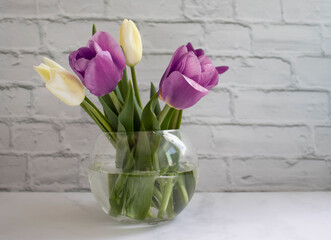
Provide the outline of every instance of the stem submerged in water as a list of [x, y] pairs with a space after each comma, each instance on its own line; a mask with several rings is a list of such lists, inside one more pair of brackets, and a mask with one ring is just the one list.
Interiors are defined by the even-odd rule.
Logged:
[[161, 204], [157, 217], [159, 218], [163, 218], [164, 216], [164, 214], [168, 206], [169, 200], [172, 192], [173, 186], [173, 178], [171, 175], [168, 179], [164, 190], [162, 199]]

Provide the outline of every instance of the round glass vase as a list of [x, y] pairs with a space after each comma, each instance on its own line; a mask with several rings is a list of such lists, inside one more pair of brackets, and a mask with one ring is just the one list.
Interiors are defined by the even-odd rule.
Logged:
[[145, 131], [128, 133], [124, 132], [110, 133], [103, 133], [98, 137], [92, 154], [89, 161], [88, 170], [88, 174], [91, 190], [93, 194], [105, 213], [119, 221], [130, 222], [138, 222], [155, 223], [172, 219], [180, 213], [188, 204], [194, 193], [197, 181], [197, 157], [193, 147], [189, 140], [178, 130], [165, 130], [163, 131]]

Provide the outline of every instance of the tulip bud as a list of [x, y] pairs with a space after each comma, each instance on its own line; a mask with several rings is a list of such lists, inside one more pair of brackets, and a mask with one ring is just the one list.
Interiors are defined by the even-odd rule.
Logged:
[[38, 66], [34, 66], [34, 68], [41, 77], [45, 82], [46, 87], [50, 92], [61, 100], [65, 103], [70, 106], [75, 106], [81, 104], [85, 97], [85, 90], [84, 86], [76, 76], [68, 71], [58, 64], [50, 59], [43, 57], [46, 64], [42, 63]]
[[122, 24], [120, 30], [120, 44], [123, 49], [126, 61], [126, 64], [131, 67], [135, 66], [141, 60], [142, 56], [142, 44], [140, 34], [134, 22], [130, 20], [125, 19]]

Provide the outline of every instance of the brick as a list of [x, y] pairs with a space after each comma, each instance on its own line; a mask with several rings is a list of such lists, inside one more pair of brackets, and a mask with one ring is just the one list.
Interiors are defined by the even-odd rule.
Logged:
[[[158, 89], [159, 83], [166, 69], [167, 68], [172, 56], [170, 55], [144, 55], [141, 61], [135, 68], [137, 74], [138, 82], [139, 80], [139, 85], [143, 84], [149, 88], [151, 82], [153, 82], [156, 88]], [[128, 69], [127, 69], [129, 77], [130, 75], [130, 70]]]
[[225, 161], [219, 159], [207, 160], [203, 160], [203, 159], [199, 161], [199, 178], [198, 182], [197, 191], [208, 192], [214, 192], [223, 191], [227, 189], [228, 189], [229, 184], [228, 184], [226, 172], [227, 168], [225, 162]]
[[276, 91], [266, 92], [245, 90], [243, 91], [239, 91], [235, 100], [235, 116], [241, 120], [247, 120], [249, 119], [267, 121], [283, 121], [306, 122], [322, 121], [327, 122], [329, 121], [328, 116], [328, 94], [324, 92], [302, 92], [296, 91], [292, 92]]
[[208, 26], [205, 38], [206, 46], [209, 51], [213, 54], [223, 53], [225, 51], [241, 51], [250, 52], [250, 44], [249, 29], [245, 27], [239, 25], [231, 24], [213, 24]]
[[142, 35], [143, 41], [143, 45], [144, 49], [157, 52], [162, 51], [167, 51], [173, 53], [176, 49], [182, 45], [186, 45], [189, 41], [197, 48], [199, 47], [200, 39], [203, 34], [203, 30], [201, 25], [193, 23], [174, 23], [170, 24], [160, 23], [147, 23], [142, 26], [142, 30], [140, 32]]
[[286, 160], [261, 158], [263, 159], [233, 159], [230, 163], [231, 188], [238, 191], [242, 190], [247, 191], [303, 191], [309, 191], [313, 190], [317, 191], [330, 190], [331, 175], [326, 160], [310, 159], [294, 159]]
[[40, 116], [60, 118], [63, 119], [68, 118], [79, 119], [81, 116], [81, 107], [79, 106], [69, 106], [56, 97], [44, 87], [42, 88], [37, 88], [32, 91], [33, 95], [34, 103], [33, 101], [34, 109], [34, 115]]
[[6, 124], [2, 123], [0, 123], [0, 150], [7, 150], [9, 149], [10, 141], [10, 133], [9, 128]]
[[330, 88], [331, 86], [331, 72], [329, 69], [331, 63], [331, 59], [329, 58], [307, 57], [301, 57], [303, 58], [298, 58], [296, 66], [296, 71], [299, 78], [300, 82], [303, 86], [316, 87], [325, 87]]
[[320, 127], [316, 127], [315, 130], [315, 138], [316, 148], [317, 154], [326, 155], [331, 155], [331, 150], [330, 146], [331, 138], [331, 127], [326, 126], [322, 126]]
[[193, 19], [232, 19], [233, 15], [232, 0], [209, 0], [205, 1], [191, 0], [185, 0], [184, 3], [184, 13], [186, 17]]
[[[66, 148], [67, 149], [71, 152], [76, 153], [91, 153], [94, 149], [96, 142], [97, 138], [101, 135], [102, 135], [102, 132], [97, 125], [93, 123], [94, 124], [66, 124], [65, 128], [62, 131], [63, 141]], [[112, 147], [109, 142], [109, 147], [111, 148]]]
[[[51, 45], [63, 51], [73, 51], [80, 47], [85, 46], [91, 36], [91, 27], [87, 23], [81, 22], [75, 21], [77, 22], [70, 22], [65, 24], [61, 23], [49, 23], [47, 26], [45, 40]], [[79, 31], [76, 30], [79, 29]]]
[[32, 180], [32, 190], [44, 190], [61, 191], [77, 187], [78, 179], [78, 159], [74, 157], [62, 157], [44, 156], [35, 157], [29, 161], [30, 169], [30, 176]]
[[252, 25], [253, 46], [254, 52], [263, 53], [285, 52], [302, 53], [320, 53], [321, 51], [320, 43], [321, 43], [320, 31], [320, 27], [309, 26], [283, 25]]
[[[150, 99], [150, 87], [148, 84], [148, 89], [146, 88], [142, 88], [145, 86], [143, 85], [139, 88], [140, 92], [140, 95], [143, 106], [145, 106], [148, 102]], [[164, 102], [159, 99], [160, 106], [162, 107]], [[156, 88], [158, 89], [158, 87], [156, 84]]]
[[22, 189], [25, 183], [26, 167], [26, 159], [25, 157], [17, 156], [12, 156], [0, 155], [0, 188], [12, 189], [19, 190], [17, 189]]
[[0, 23], [0, 32], [5, 33], [0, 35], [0, 48], [18, 49], [25, 48], [32, 48], [36, 49], [40, 46], [39, 31], [38, 26], [34, 23], [26, 21], [23, 22], [19, 21], [4, 21]]
[[186, 137], [193, 145], [195, 149], [198, 154], [207, 154], [213, 152], [215, 152], [215, 148], [213, 143], [212, 132], [210, 126], [187, 124], [183, 123], [181, 127], [181, 132], [183, 132]]
[[58, 50], [52, 51], [52, 57], [48, 56], [45, 56], [52, 59], [56, 62], [58, 63], [67, 70], [71, 72], [72, 73], [74, 73], [69, 64], [69, 59], [68, 61], [69, 55], [71, 53], [63, 53], [59, 48]]
[[68, 1], [64, 0], [65, 1], [61, 1], [61, 5], [65, 13], [69, 14], [80, 15], [80, 16], [85, 15], [93, 15], [102, 16], [104, 11], [104, 1], [102, 0], [96, 0], [92, 1], [88, 0], [72, 0]]
[[219, 85], [220, 84], [222, 87], [222, 83], [233, 85], [258, 86], [286, 86], [290, 84], [291, 74], [290, 65], [286, 62], [279, 59], [267, 58], [218, 58], [212, 62], [214, 62], [215, 66], [225, 65], [230, 67], [228, 71], [223, 75], [221, 76]]
[[25, 89], [21, 88], [9, 88], [11, 89], [7, 89], [1, 90], [0, 100], [1, 104], [0, 107], [0, 111], [2, 116], [25, 116], [30, 114], [31, 108], [31, 101], [30, 90]]
[[3, 16], [11, 16], [15, 17], [20, 16], [35, 15], [36, 13], [36, 11], [35, 0], [16, 1], [14, 0], [1, 0], [0, 3], [0, 15]]
[[90, 189], [90, 187], [88, 177], [88, 172], [89, 156], [84, 156], [86, 157], [81, 157], [81, 159], [79, 163], [79, 187], [85, 189]]
[[236, 8], [237, 18], [243, 20], [264, 21], [280, 21], [281, 19], [281, 10], [280, 1], [278, 0], [271, 0], [267, 1], [261, 0], [236, 0]]
[[106, 31], [110, 33], [115, 39], [118, 39], [119, 29], [119, 24], [114, 22], [108, 22], [86, 21], [72, 21], [65, 23], [49, 23], [46, 27], [46, 36], [45, 38], [48, 43], [56, 48], [56, 50], [61, 50], [62, 52], [67, 51], [73, 51], [77, 49], [86, 45], [88, 41], [91, 37], [92, 24], [95, 23], [98, 31]]
[[286, 21], [297, 22], [312, 22], [327, 21], [331, 20], [331, 2], [327, 0], [308, 0], [304, 1], [299, 4], [296, 0], [287, 0], [283, 2], [283, 7], [284, 17]]
[[13, 128], [13, 141], [14, 151], [33, 152], [56, 152], [61, 150], [61, 146], [58, 132], [51, 124], [39, 123], [32, 123], [28, 124], [15, 124]]
[[141, 1], [129, 0], [125, 1], [125, 5], [123, 2], [112, 0], [108, 4], [108, 11], [107, 16], [121, 18], [129, 18], [133, 20], [137, 18], [148, 19], [167, 19], [165, 20], [173, 19], [177, 19], [182, 17], [181, 8], [181, 1], [173, 0], [162, 0], [158, 1], [140, 0]]
[[41, 0], [37, 1], [38, 14], [41, 15], [55, 15], [59, 13], [60, 11], [59, 7], [59, 3], [58, 0], [48, 0], [46, 1]]
[[292, 127], [260, 126], [250, 126], [228, 125], [216, 126], [213, 129], [213, 134], [215, 141], [215, 147], [220, 154], [227, 155], [247, 156], [248, 155], [279, 156], [303, 155], [311, 151], [311, 142], [309, 129], [306, 127], [296, 126]]
[[323, 33], [323, 48], [324, 52], [328, 55], [331, 55], [331, 27], [329, 26], [327, 27], [325, 27]]
[[30, 54], [25, 54], [17, 57], [10, 54], [0, 54], [0, 81], [7, 81], [16, 82], [20, 81], [25, 84], [28, 83], [33, 83], [31, 79], [38, 79], [38, 74], [34, 71], [33, 66], [39, 65], [42, 60], [42, 56], [37, 56]]
[[200, 100], [197, 104], [190, 108], [186, 110], [185, 110], [184, 114], [185, 116], [189, 116], [193, 118], [201, 118], [208, 119], [216, 117], [214, 118], [223, 118], [227, 119], [231, 118], [230, 107], [230, 96], [228, 92], [222, 91], [210, 91], [210, 93]]

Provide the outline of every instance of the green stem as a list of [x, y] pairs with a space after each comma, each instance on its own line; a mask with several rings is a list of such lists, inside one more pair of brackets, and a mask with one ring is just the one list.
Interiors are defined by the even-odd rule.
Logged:
[[133, 65], [131, 68], [130, 66], [131, 71], [133, 86], [136, 98], [138, 103], [141, 108], [142, 108], [142, 104], [140, 96], [137, 82], [136, 77], [135, 69]]
[[106, 129], [108, 132], [112, 132], [112, 130], [109, 124], [105, 118], [104, 118], [102, 114], [101, 114], [94, 108], [90, 105], [86, 105], [87, 107], [95, 116], [102, 124]]
[[113, 132], [114, 132], [111, 127], [109, 122], [106, 118], [92, 102], [91, 102], [86, 96], [81, 104], [82, 108], [89, 114], [92, 119], [96, 122], [103, 132], [107, 132], [109, 133], [112, 140], [116, 142], [116, 137]]
[[159, 201], [160, 203], [162, 199], [162, 194], [156, 186], [154, 186], [154, 192], [153, 190], [154, 195]]
[[179, 189], [183, 197], [185, 204], [186, 205], [188, 204], [189, 200], [189, 199], [186, 189], [183, 177], [181, 176], [179, 177], [178, 178], [178, 183]]
[[155, 217], [151, 210], [149, 208], [149, 210], [146, 217], [149, 218], [155, 218]]
[[174, 177], [170, 176], [167, 181], [167, 183], [165, 187], [165, 189], [163, 193], [163, 197], [161, 203], [161, 204], [157, 217], [159, 218], [163, 218], [164, 216], [164, 214], [168, 206], [169, 201], [172, 191], [173, 183], [172, 185], [173, 179], [173, 178]]
[[95, 122], [100, 128], [103, 132], [107, 132], [107, 129], [99, 122], [101, 121], [97, 121], [99, 120], [94, 116], [86, 105], [86, 104], [85, 100], [80, 104], [81, 106], [86, 112]]
[[116, 95], [114, 91], [113, 90], [110, 94], [109, 92], [109, 95], [115, 107], [117, 112], [120, 113], [122, 108], [122, 105]]
[[160, 124], [162, 123], [168, 112], [171, 108], [168, 104], [166, 104], [159, 115], [158, 118]]
[[176, 129], [180, 129], [182, 118], [183, 110], [180, 110], [179, 112], [179, 116], [178, 116]]

